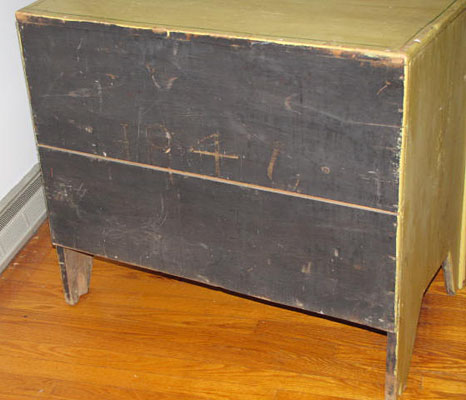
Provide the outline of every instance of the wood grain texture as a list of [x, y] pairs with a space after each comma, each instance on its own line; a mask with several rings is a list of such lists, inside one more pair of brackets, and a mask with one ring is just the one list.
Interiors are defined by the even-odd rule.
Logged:
[[195, 37], [183, 34], [166, 36], [145, 30], [124, 29], [93, 24], [40, 22], [20, 25], [25, 62], [38, 143], [74, 150], [291, 191], [393, 211], [398, 209], [398, 177], [403, 94], [403, 62], [395, 63], [389, 58], [367, 56], [352, 52], [332, 53], [324, 50], [259, 42]]
[[66, 302], [71, 305], [75, 305], [79, 300], [80, 296], [88, 293], [91, 275], [93, 261], [92, 256], [57, 246], [57, 252], [62, 280], [63, 288]]
[[[321, 318], [263, 304], [138, 269], [100, 260], [95, 261], [91, 291], [73, 308], [63, 302], [56, 251], [51, 247], [48, 226], [44, 226], [0, 278], [0, 398], [9, 400], [46, 398], [54, 400], [143, 399], [244, 400], [372, 400], [383, 399], [384, 365], [386, 336]], [[402, 400], [460, 400], [466, 395], [466, 348], [464, 343], [466, 295], [463, 291], [453, 297], [446, 295], [441, 272], [425, 296], [407, 390], [402, 396]]]
[[443, 273], [445, 280], [445, 284], [447, 293], [450, 295], [455, 295], [457, 287], [457, 283], [454, 276], [455, 272], [458, 273], [458, 271], [455, 271], [451, 262], [450, 258], [448, 257], [444, 262], [442, 265]]
[[466, 36], [466, 12], [463, 11], [447, 26], [431, 38], [430, 42], [417, 54], [408, 60], [405, 105], [400, 185], [399, 229], [397, 236], [397, 327], [398, 337], [396, 373], [398, 377], [398, 388], [400, 392], [408, 374], [410, 355], [413, 349], [419, 312], [424, 291], [441, 264], [448, 259], [451, 264], [454, 287], [461, 288], [460, 278], [464, 265], [462, 242], [462, 217], [465, 183], [466, 120], [465, 116], [466, 92], [464, 88], [464, 73], [466, 69], [466, 48], [463, 41]]
[[59, 245], [153, 269], [256, 297], [386, 330], [393, 328], [396, 217], [241, 187], [184, 176], [172, 175], [166, 172], [42, 148], [40, 152], [54, 243]]

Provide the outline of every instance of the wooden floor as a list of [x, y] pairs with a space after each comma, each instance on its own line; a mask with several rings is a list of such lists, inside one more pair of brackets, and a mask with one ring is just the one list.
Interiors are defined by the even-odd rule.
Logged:
[[[20, 400], [41, 398], [53, 400], [150, 399], [210, 399], [269, 399], [278, 400], [383, 399], [386, 336], [358, 328], [249, 300], [156, 274], [99, 260], [95, 261], [90, 292], [74, 307], [67, 306], [62, 294], [55, 251], [51, 246], [47, 225], [43, 225], [37, 234], [0, 277], [0, 399]], [[446, 296], [440, 272], [425, 297], [408, 387], [402, 399], [466, 399], [466, 291], [452, 297]]]

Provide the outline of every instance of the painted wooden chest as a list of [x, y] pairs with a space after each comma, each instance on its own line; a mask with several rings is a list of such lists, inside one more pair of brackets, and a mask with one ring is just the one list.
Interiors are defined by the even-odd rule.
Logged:
[[46, 193], [53, 240], [59, 255], [66, 300], [73, 305], [88, 288], [93, 255], [102, 256], [309, 311], [342, 319], [387, 332], [386, 399], [396, 399], [406, 381], [423, 292], [442, 264], [450, 293], [464, 285], [466, 234], [464, 190], [465, 174], [465, 100], [466, 26], [465, 1], [297, 1], [144, 0], [140, 1], [42, 0], [16, 13]]

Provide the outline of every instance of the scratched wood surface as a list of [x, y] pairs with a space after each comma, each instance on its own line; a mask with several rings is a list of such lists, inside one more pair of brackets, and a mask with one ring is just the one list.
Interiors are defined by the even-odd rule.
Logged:
[[92, 254], [99, 255], [225, 288], [237, 292], [340, 318], [385, 330], [392, 330], [394, 318], [395, 256], [396, 217], [342, 206], [169, 173], [135, 165], [66, 152], [41, 148], [40, 152], [54, 243]]
[[268, 43], [173, 34], [169, 37], [149, 31], [73, 22], [62, 23], [34, 18], [20, 24], [24, 56], [38, 143], [291, 191], [392, 211], [396, 211], [398, 199], [398, 178], [403, 92], [403, 61], [359, 54]]
[[[0, 277], [0, 398], [11, 400], [49, 399], [62, 400], [102, 399], [121, 400], [177, 399], [232, 400], [383, 400], [385, 336], [321, 318], [263, 304], [141, 270], [100, 260], [95, 261], [90, 293], [84, 296], [76, 307], [70, 307], [64, 302], [56, 253], [50, 244], [48, 227], [45, 223], [37, 234]], [[401, 400], [465, 399], [466, 394], [466, 347], [464, 343], [466, 292], [450, 297], [445, 294], [442, 278], [439, 274], [425, 297], [407, 390]]]

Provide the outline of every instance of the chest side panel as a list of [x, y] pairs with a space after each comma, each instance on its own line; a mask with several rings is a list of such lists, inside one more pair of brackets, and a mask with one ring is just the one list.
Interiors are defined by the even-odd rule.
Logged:
[[43, 148], [40, 152], [48, 202], [53, 240], [58, 244], [221, 287], [237, 292], [387, 330], [393, 329], [396, 216], [371, 212], [300, 198], [170, 173], [149, 168]]
[[41, 19], [39, 24], [23, 24], [21, 28], [25, 59], [38, 142], [43, 144], [269, 187], [392, 211], [397, 208], [399, 142], [402, 101], [402, 66], [387, 59], [370, 58], [350, 53], [338, 53], [304, 47], [176, 34], [167, 37], [148, 30], [137, 30], [70, 22], [57, 24]]

